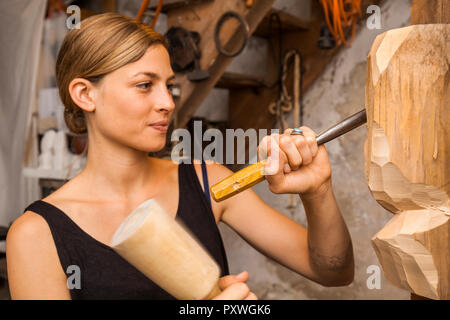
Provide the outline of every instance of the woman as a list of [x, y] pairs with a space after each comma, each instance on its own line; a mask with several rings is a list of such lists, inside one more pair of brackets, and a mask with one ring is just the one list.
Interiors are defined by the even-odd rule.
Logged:
[[[249, 276], [246, 270], [238, 275], [229, 275], [225, 254], [217, 225], [220, 220], [226, 223], [258, 250], [294, 271], [325, 286], [337, 286], [352, 283], [354, 270], [351, 239], [332, 192], [330, 167], [325, 147], [317, 147], [314, 132], [303, 126], [304, 136], [292, 136], [289, 129], [279, 137], [279, 170], [267, 178], [271, 191], [278, 193], [298, 193], [302, 199], [308, 219], [308, 230], [267, 205], [250, 189], [220, 203], [210, 200], [208, 184], [213, 184], [233, 173], [224, 166], [214, 163], [206, 165], [178, 164], [168, 160], [148, 157], [148, 153], [161, 150], [165, 144], [167, 127], [174, 109], [174, 103], [170, 93], [174, 78], [164, 37], [145, 25], [118, 14], [108, 13], [91, 17], [83, 21], [80, 28], [69, 31], [58, 55], [56, 70], [60, 95], [65, 107], [65, 121], [73, 132], [88, 132], [88, 153], [86, 165], [83, 171], [49, 196], [30, 205], [11, 227], [7, 239], [7, 256], [10, 291], [12, 299], [168, 299], [173, 298], [145, 277], [119, 256], [108, 245], [114, 232], [129, 213], [144, 201], [154, 197], [171, 216], [181, 219], [201, 241], [222, 268], [222, 277], [219, 283], [223, 291], [215, 299], [257, 299], [245, 284]], [[70, 285], [68, 278], [73, 270], [80, 270], [81, 285]]]

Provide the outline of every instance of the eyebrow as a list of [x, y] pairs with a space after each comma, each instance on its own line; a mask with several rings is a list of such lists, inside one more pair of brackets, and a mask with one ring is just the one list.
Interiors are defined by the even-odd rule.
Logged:
[[[160, 79], [160, 76], [157, 74], [153, 72], [138, 72], [132, 76], [133, 78], [139, 76], [137, 75], [143, 74], [153, 79], [158, 80]], [[173, 74], [166, 80], [171, 80], [175, 79], [175, 75]]]

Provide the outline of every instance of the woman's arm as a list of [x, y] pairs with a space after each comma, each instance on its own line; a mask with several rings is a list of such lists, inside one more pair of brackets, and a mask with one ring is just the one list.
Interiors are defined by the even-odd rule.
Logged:
[[[353, 281], [354, 267], [352, 246], [350, 236], [333, 194], [331, 186], [331, 171], [326, 150], [322, 145], [319, 149], [315, 141], [315, 135], [310, 129], [303, 127], [306, 137], [284, 135], [280, 137], [279, 167], [274, 175], [266, 176], [271, 191], [278, 194], [287, 193], [297, 193], [301, 197], [308, 220], [308, 229], [269, 206], [261, 200], [253, 190], [249, 189], [222, 202], [220, 206], [221, 220], [235, 230], [243, 238], [259, 251], [283, 265], [312, 280], [325, 286], [333, 286], [346, 285]], [[212, 164], [207, 167], [212, 185], [233, 173], [225, 167], [217, 164]]]
[[27, 211], [17, 219], [13, 223], [9, 230], [6, 241], [7, 272], [11, 298], [24, 300], [29, 299], [71, 299], [70, 294], [66, 282], [66, 276], [61, 266], [51, 232], [47, 224], [43, 218], [33, 212]]

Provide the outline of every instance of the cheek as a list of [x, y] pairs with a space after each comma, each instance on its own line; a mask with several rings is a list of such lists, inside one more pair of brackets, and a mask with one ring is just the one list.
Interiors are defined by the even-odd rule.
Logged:
[[105, 124], [113, 130], [120, 128], [123, 130], [134, 132], [141, 131], [145, 126], [150, 111], [149, 104], [144, 96], [134, 93], [132, 89], [126, 88], [127, 89], [115, 90], [109, 90], [104, 92], [103, 107], [101, 116], [102, 120], [107, 120], [109, 124]]

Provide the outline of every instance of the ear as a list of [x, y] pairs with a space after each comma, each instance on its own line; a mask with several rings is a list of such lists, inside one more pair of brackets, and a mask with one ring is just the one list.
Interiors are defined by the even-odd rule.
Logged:
[[94, 99], [97, 88], [95, 87], [93, 83], [86, 79], [82, 78], [74, 78], [70, 83], [68, 88], [72, 99], [76, 105], [78, 105], [83, 111], [91, 112], [95, 111], [95, 101]]

